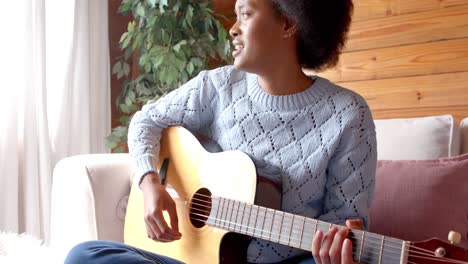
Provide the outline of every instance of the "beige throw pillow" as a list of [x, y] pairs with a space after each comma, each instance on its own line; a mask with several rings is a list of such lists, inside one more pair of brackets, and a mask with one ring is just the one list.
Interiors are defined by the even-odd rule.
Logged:
[[451, 115], [444, 115], [440, 116], [433, 116], [417, 118], [389, 119], [375, 120], [377, 141], [378, 160], [422, 160], [456, 156], [460, 154], [460, 132], [457, 124]]

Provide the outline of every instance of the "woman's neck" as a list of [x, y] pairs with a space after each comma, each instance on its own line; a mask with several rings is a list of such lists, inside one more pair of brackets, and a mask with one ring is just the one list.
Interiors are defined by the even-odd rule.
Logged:
[[267, 93], [271, 95], [288, 95], [302, 92], [308, 88], [313, 84], [314, 80], [310, 78], [304, 73], [300, 67], [296, 67], [295, 69], [283, 70], [289, 68], [282, 66], [269, 73], [260, 74], [258, 78], [258, 82], [261, 88]]

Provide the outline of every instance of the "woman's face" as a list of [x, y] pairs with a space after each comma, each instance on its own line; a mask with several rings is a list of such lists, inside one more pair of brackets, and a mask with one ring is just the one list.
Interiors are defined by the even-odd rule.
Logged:
[[276, 13], [271, 4], [270, 0], [236, 0], [235, 11], [237, 16], [237, 20], [230, 30], [230, 34], [233, 38], [234, 50], [232, 54], [234, 58], [234, 67], [237, 69], [259, 74], [263, 72], [269, 67], [275, 67], [277, 54], [281, 53], [281, 42], [283, 38], [284, 20]]

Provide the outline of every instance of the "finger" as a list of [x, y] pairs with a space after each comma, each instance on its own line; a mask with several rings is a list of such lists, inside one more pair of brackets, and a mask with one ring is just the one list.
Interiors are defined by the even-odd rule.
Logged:
[[354, 262], [352, 255], [352, 244], [351, 240], [347, 238], [347, 239], [344, 240], [341, 253], [342, 263], [345, 264], [353, 264]]
[[346, 237], [347, 237], [349, 233], [349, 229], [347, 228], [343, 228], [337, 232], [334, 238], [331, 246], [329, 252], [330, 259], [332, 263], [341, 263], [341, 251], [343, 246], [343, 242]]
[[150, 225], [145, 221], [145, 226], [148, 238], [152, 239], [156, 236], [155, 235]]
[[323, 234], [319, 229], [315, 234], [312, 244], [312, 254], [316, 263], [317, 264], [321, 264], [320, 257], [319, 253], [323, 238]]
[[162, 213], [155, 213], [155, 215], [149, 215], [145, 217], [145, 220], [147, 228], [151, 231], [150, 238], [155, 241], [164, 242], [168, 242], [173, 241], [173, 239], [167, 236], [160, 228], [157, 222], [158, 222], [158, 218], [162, 217]]
[[148, 233], [149, 238], [153, 239], [151, 240], [159, 241], [159, 239], [161, 232], [158, 227], [156, 223], [154, 218], [152, 216], [149, 216], [145, 217], [146, 228]]
[[180, 239], [180, 234], [175, 232], [170, 228], [166, 222], [162, 213], [163, 212], [158, 212], [155, 217], [156, 223], [161, 233], [159, 238], [163, 240], [173, 241], [174, 240]]
[[348, 219], [346, 222], [346, 226], [351, 229], [357, 229], [362, 230], [364, 229], [364, 225], [362, 219]]
[[330, 256], [329, 254], [332, 243], [338, 230], [336, 227], [334, 227], [330, 229], [324, 237], [319, 253], [320, 257], [322, 262], [329, 263], [330, 263]]
[[175, 202], [172, 202], [168, 208], [167, 207], [167, 211], [168, 213], [170, 218], [170, 222], [172, 230], [176, 235], [181, 236], [181, 233], [179, 232], [178, 221], [178, 217]]

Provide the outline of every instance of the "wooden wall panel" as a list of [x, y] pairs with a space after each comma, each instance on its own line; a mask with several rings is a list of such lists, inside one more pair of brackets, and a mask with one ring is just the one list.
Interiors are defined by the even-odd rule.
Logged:
[[[344, 83], [338, 83], [338, 84], [353, 90], [365, 97], [372, 111], [386, 114], [392, 113], [402, 109], [410, 109], [416, 113], [427, 113], [428, 109], [437, 109], [439, 112], [448, 106], [455, 107], [460, 115], [462, 113], [468, 117], [468, 72], [462, 72], [458, 73], [453, 73], [402, 78], [386, 79], [367, 81]], [[466, 110], [461, 111], [462, 107]]]
[[235, 16], [234, 9], [236, 0], [214, 0], [213, 3], [213, 8], [215, 12], [215, 13], [223, 15], [227, 19], [221, 19], [221, 22], [225, 28], [229, 30], [235, 21]]
[[338, 65], [334, 68], [318, 74], [361, 94], [369, 104], [375, 118], [403, 118], [447, 114], [451, 114], [459, 121], [468, 115], [468, 0], [354, 0], [355, 12], [349, 35], [349, 41]]
[[[108, 17], [109, 39], [109, 47], [110, 65], [112, 70], [113, 65], [117, 62], [119, 57], [123, 55], [123, 53], [119, 46], [119, 43], [121, 36], [127, 29], [128, 22], [132, 20], [131, 16], [126, 16], [117, 12], [121, 2], [120, 0], [108, 0]], [[116, 106], [116, 100], [118, 96], [123, 88], [124, 82], [124, 78], [118, 79], [112, 73], [110, 77], [111, 83], [111, 118], [112, 122], [111, 126], [114, 127], [118, 126], [120, 124], [119, 119], [121, 114], [120, 113]]]
[[333, 69], [319, 74], [334, 82], [343, 82], [395, 78], [420, 75], [427, 75], [454, 72], [463, 71], [468, 71], [468, 38], [454, 40], [437, 42], [388, 48], [378, 49], [347, 53], [342, 54], [339, 64]]
[[348, 38], [348, 42], [346, 47], [346, 51], [352, 51], [404, 45], [437, 41], [451, 39], [468, 37], [468, 5], [465, 5], [443, 9], [398, 16], [387, 17], [380, 19], [366, 20], [353, 23]]
[[355, 8], [354, 13], [353, 20], [356, 21], [366, 20], [384, 17], [393, 16], [432, 10], [468, 4], [468, 0], [355, 0], [354, 3]]

